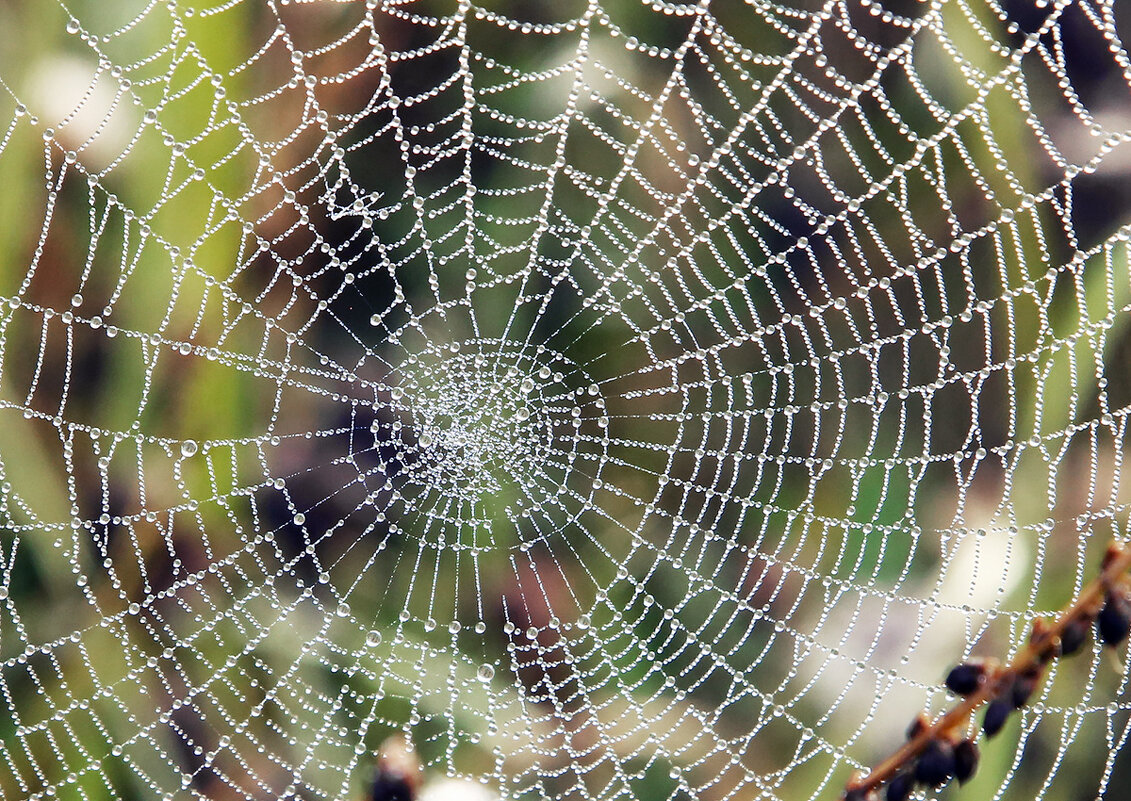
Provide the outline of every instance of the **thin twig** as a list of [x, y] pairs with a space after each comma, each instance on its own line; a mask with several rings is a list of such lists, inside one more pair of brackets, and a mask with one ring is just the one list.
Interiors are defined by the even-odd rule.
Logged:
[[1042, 618], [1035, 621], [1029, 642], [1008, 665], [988, 665], [985, 679], [976, 690], [931, 724], [924, 726], [890, 756], [861, 778], [849, 782], [841, 799], [847, 799], [850, 793], [857, 793], [856, 798], [865, 798], [914, 761], [928, 745], [964, 726], [979, 707], [1008, 691], [1015, 678], [1043, 665], [1050, 651], [1054, 654], [1065, 628], [1074, 621], [1086, 617], [1094, 617], [1102, 605], [1106, 594], [1131, 567], [1131, 550], [1114, 541], [1108, 549], [1101, 572], [1059, 616], [1052, 624], [1046, 624]]

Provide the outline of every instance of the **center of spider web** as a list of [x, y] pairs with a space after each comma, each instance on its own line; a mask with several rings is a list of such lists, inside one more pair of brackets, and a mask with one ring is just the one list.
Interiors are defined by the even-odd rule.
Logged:
[[494, 549], [520, 547], [558, 532], [574, 518], [578, 501], [590, 496], [589, 477], [599, 473], [604, 460], [603, 403], [595, 386], [570, 360], [546, 348], [496, 340], [473, 340], [455, 344], [431, 345], [411, 355], [388, 377], [388, 400], [379, 399], [374, 427], [375, 448], [394, 447], [401, 468], [395, 484], [398, 497], [389, 512], [414, 521], [410, 527], [424, 543], [443, 548]]
[[459, 502], [478, 507], [505, 505], [529, 481], [531, 470], [548, 445], [543, 415], [535, 396], [535, 382], [513, 365], [505, 365], [481, 355], [445, 362], [423, 379], [428, 382], [417, 385], [411, 413], [418, 452], [416, 479]]

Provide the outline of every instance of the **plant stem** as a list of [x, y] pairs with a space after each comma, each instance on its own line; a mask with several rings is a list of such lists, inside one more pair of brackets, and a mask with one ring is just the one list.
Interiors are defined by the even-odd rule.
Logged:
[[1042, 664], [1042, 656], [1057, 647], [1060, 636], [1068, 624], [1082, 616], [1094, 616], [1103, 603], [1106, 593], [1131, 566], [1131, 550], [1114, 540], [1108, 549], [1101, 573], [1085, 587], [1075, 601], [1063, 610], [1053, 624], [1047, 626], [1035, 625], [1029, 641], [1009, 664], [991, 669], [980, 687], [932, 723], [907, 740], [901, 747], [862, 778], [851, 781], [845, 789], [845, 794], [862, 791], [863, 798], [895, 776], [901, 769], [911, 764], [927, 745], [964, 725], [979, 707], [1008, 690], [1015, 677]]

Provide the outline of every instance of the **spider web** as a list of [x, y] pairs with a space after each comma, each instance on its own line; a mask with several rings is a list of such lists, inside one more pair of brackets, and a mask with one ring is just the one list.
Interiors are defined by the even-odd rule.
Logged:
[[[1121, 39], [1129, 8], [1116, 0], [564, 2], [89, 2], [0, 5], [0, 298], [0, 793], [5, 798], [343, 799], [360, 797], [380, 744], [402, 733], [423, 765], [427, 791], [519, 799], [834, 799], [852, 772], [888, 754], [916, 712], [945, 709], [944, 670], [967, 654], [1006, 655], [1024, 643], [1032, 619], [1062, 607], [1091, 575], [1107, 541], [1126, 534], [1131, 201], [1131, 63]], [[984, 753], [971, 798], [1118, 798], [1130, 777], [1126, 678], [1095, 652], [1053, 668], [1038, 697]]]

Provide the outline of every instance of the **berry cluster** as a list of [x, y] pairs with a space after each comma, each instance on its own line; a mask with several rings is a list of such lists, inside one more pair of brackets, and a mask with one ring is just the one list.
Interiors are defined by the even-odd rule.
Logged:
[[[887, 785], [886, 801], [906, 801], [917, 786], [939, 788], [955, 778], [963, 785], [973, 776], [978, 764], [980, 752], [973, 738], [956, 740], [952, 735], [944, 735], [929, 740], [914, 761], [894, 776]], [[846, 794], [848, 801], [864, 801], [875, 796], [871, 791], [857, 787]], [[907, 738], [913, 740], [921, 735], [928, 727], [924, 718], [920, 717], [913, 723]]]
[[364, 801], [413, 801], [417, 798], [422, 780], [422, 772], [419, 760], [403, 736], [396, 735], [389, 738], [382, 744], [378, 753], [376, 769], [371, 785], [364, 797]]
[[953, 669], [947, 678], [946, 685], [953, 692], [962, 696], [971, 696], [988, 677], [992, 677], [996, 684], [996, 692], [992, 695], [984, 716], [982, 729], [987, 737], [992, 737], [1002, 729], [1010, 713], [1026, 705], [1042, 679], [1045, 661], [1016, 670], [1003, 673], [996, 666], [985, 663], [964, 663]]
[[1055, 658], [1072, 655], [1083, 649], [1094, 626], [1098, 642], [1112, 648], [1123, 642], [1131, 631], [1131, 593], [1126, 574], [1131, 567], [1131, 551], [1114, 542], [1105, 553], [1100, 575], [1054, 623], [1035, 620], [1027, 647], [1007, 667], [993, 660], [972, 660], [955, 666], [944, 681], [950, 691], [965, 699], [931, 725], [922, 715], [909, 728], [907, 741], [895, 754], [870, 773], [848, 784], [843, 801], [877, 801], [879, 788], [886, 783], [886, 801], [906, 801], [917, 787], [938, 788], [957, 778], [961, 785], [970, 779], [978, 766], [979, 750], [972, 736], [962, 737], [958, 732], [968, 730], [972, 715], [981, 705], [986, 704], [981, 730], [989, 739], [1002, 730], [1012, 712], [1027, 705], [1042, 681], [1048, 664]]

